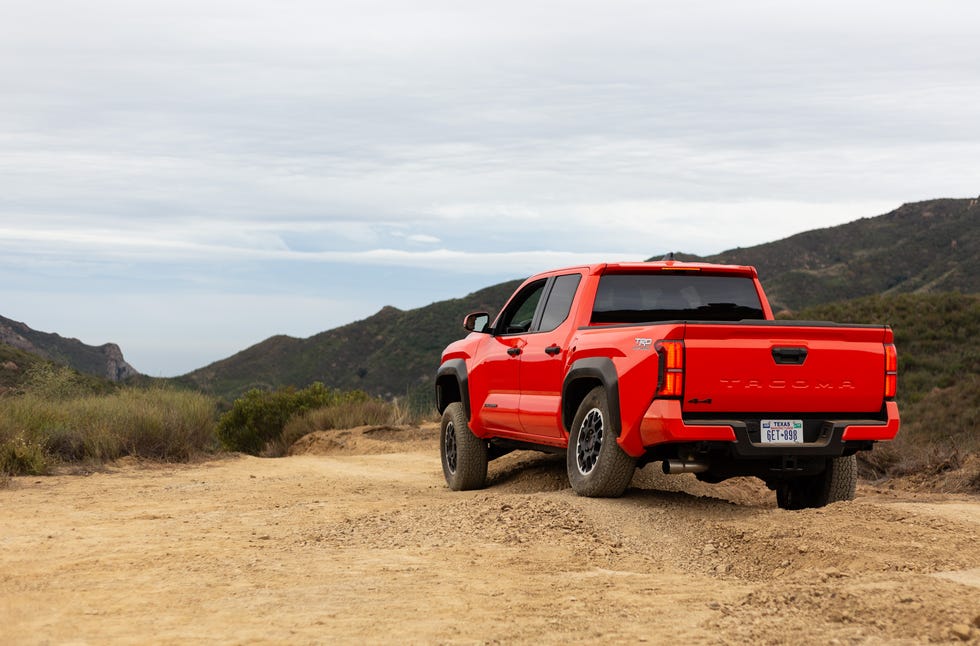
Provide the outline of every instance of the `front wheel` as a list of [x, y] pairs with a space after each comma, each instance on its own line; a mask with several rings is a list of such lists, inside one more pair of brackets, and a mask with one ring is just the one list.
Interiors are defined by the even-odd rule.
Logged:
[[446, 481], [450, 488], [455, 491], [478, 489], [485, 487], [488, 464], [488, 451], [487, 442], [475, 436], [469, 428], [464, 408], [461, 403], [455, 402], [448, 405], [442, 416], [440, 440], [440, 451], [443, 470]]
[[590, 497], [620, 497], [629, 485], [635, 470], [636, 460], [623, 451], [617, 441], [619, 430], [612, 423], [605, 388], [595, 387], [585, 398], [580, 405], [573, 421], [566, 456], [566, 464], [569, 482], [578, 495]]
[[790, 510], [798, 510], [808, 508], [819, 508], [838, 501], [853, 500], [855, 496], [857, 473], [856, 456], [852, 455], [844, 457], [828, 459], [825, 470], [816, 476], [806, 476], [781, 482], [776, 488], [778, 508]]

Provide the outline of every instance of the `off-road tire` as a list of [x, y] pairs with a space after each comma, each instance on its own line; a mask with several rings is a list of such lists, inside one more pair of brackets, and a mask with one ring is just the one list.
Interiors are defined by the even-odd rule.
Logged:
[[825, 470], [821, 474], [788, 480], [779, 484], [776, 490], [778, 508], [793, 510], [822, 507], [834, 502], [850, 500], [854, 500], [857, 476], [856, 456], [852, 455], [844, 457], [828, 459]]
[[475, 436], [469, 428], [467, 418], [462, 403], [456, 402], [448, 405], [443, 414], [441, 422], [440, 451], [443, 470], [447, 485], [454, 491], [470, 490], [483, 488], [486, 482], [488, 461], [488, 445], [486, 441]]
[[614, 426], [609, 410], [606, 392], [603, 387], [596, 387], [584, 398], [577, 411], [572, 424], [566, 456], [566, 464], [569, 482], [578, 495], [590, 497], [617, 497], [622, 495], [630, 484], [635, 471], [636, 459], [624, 452], [617, 442], [620, 429]]

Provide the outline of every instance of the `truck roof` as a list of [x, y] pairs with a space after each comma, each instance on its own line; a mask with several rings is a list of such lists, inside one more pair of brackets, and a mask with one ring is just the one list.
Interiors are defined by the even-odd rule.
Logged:
[[732, 265], [696, 262], [686, 262], [671, 260], [661, 261], [606, 263], [600, 263], [544, 272], [548, 274], [573, 269], [580, 269], [585, 268], [590, 275], [609, 273], [671, 272], [701, 272], [713, 274], [721, 274], [740, 275], [757, 279], [758, 273], [754, 267], [745, 265]]

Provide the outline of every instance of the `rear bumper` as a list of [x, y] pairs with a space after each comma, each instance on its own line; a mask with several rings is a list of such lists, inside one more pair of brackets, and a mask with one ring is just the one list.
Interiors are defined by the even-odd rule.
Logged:
[[[635, 457], [643, 456], [652, 448], [665, 444], [709, 442], [730, 442], [736, 456], [747, 458], [763, 458], [777, 456], [838, 456], [853, 450], [855, 446], [869, 448], [868, 442], [893, 440], [899, 430], [900, 422], [897, 404], [893, 401], [886, 402], [881, 415], [874, 419], [855, 419], [849, 416], [829, 415], [825, 418], [817, 414], [803, 415], [806, 424], [805, 443], [797, 445], [773, 445], [759, 443], [759, 415], [732, 415], [732, 419], [683, 419], [680, 400], [655, 400], [650, 406], [637, 427], [626, 429], [620, 439], [620, 444], [627, 453]], [[795, 414], [775, 413], [771, 417], [795, 417]]]

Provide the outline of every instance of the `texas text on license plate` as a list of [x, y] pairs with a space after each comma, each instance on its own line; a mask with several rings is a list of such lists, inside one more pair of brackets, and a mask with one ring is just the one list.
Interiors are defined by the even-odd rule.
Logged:
[[803, 420], [761, 420], [761, 443], [803, 443]]

